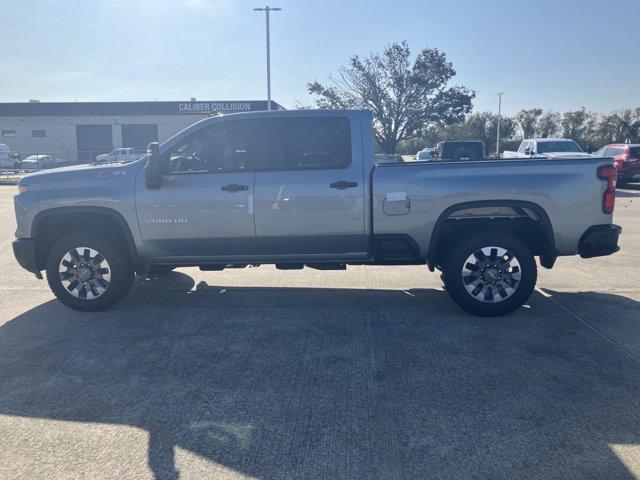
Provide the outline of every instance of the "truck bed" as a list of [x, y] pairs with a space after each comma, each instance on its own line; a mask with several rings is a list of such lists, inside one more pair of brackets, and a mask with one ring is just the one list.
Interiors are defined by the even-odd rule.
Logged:
[[434, 226], [442, 214], [459, 206], [470, 208], [483, 202], [508, 200], [513, 203], [525, 206], [529, 203], [540, 207], [547, 215], [553, 228], [558, 255], [573, 255], [577, 253], [579, 238], [593, 224], [611, 224], [612, 215], [603, 213], [601, 207], [603, 193], [607, 184], [597, 177], [598, 166], [611, 164], [611, 158], [582, 158], [548, 159], [535, 159], [491, 160], [456, 162], [415, 162], [375, 166], [372, 176], [372, 212], [376, 235], [408, 234], [419, 247], [420, 256], [426, 256]]

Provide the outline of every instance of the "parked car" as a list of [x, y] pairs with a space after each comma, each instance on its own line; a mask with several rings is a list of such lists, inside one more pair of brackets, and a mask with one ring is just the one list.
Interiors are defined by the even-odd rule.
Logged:
[[13, 153], [9, 147], [5, 144], [0, 144], [0, 168], [15, 168], [19, 162], [18, 158], [19, 158], [18, 154]]
[[325, 270], [344, 270], [348, 265], [428, 265], [430, 270], [441, 269], [447, 293], [463, 308], [477, 315], [502, 315], [522, 306], [533, 291], [537, 276], [536, 255], [544, 268], [551, 268], [559, 255], [601, 256], [617, 252], [620, 227], [612, 224], [616, 172], [609, 159], [600, 158], [552, 160], [428, 162], [376, 163], [371, 111], [334, 110], [252, 112], [204, 118], [160, 145], [151, 143], [147, 157], [127, 164], [70, 166], [63, 169], [29, 174], [18, 181], [19, 194], [14, 197], [17, 227], [13, 249], [19, 264], [40, 278], [44, 269], [51, 289], [62, 302], [74, 309], [94, 311], [109, 308], [125, 296], [131, 287], [135, 272], [144, 273], [155, 266], [198, 266], [205, 271], [267, 263], [286, 270], [306, 267]]
[[405, 161], [404, 160], [400, 154], [375, 154], [375, 157], [376, 163], [402, 163]]
[[541, 139], [526, 139], [522, 141], [517, 151], [505, 151], [501, 154], [503, 158], [589, 158], [593, 156], [585, 152], [575, 141], [570, 139], [550, 138], [543, 138]]
[[49, 169], [59, 167], [62, 165], [62, 161], [49, 155], [32, 155], [21, 161], [18, 167], [23, 170], [38, 170]]
[[485, 147], [484, 142], [478, 141], [442, 141], [437, 144], [433, 158], [440, 161], [480, 160], [485, 158]]
[[106, 154], [98, 155], [93, 163], [97, 164], [112, 163], [125, 162], [129, 162], [134, 161], [140, 158], [144, 154], [139, 152], [133, 148], [118, 148]]
[[435, 148], [425, 148], [417, 153], [415, 157], [416, 162], [417, 161], [428, 161], [432, 160], [435, 153]]
[[608, 157], [614, 159], [614, 164], [618, 175], [617, 180], [618, 186], [633, 181], [640, 181], [640, 144], [610, 144], [595, 152], [593, 156], [600, 157]]

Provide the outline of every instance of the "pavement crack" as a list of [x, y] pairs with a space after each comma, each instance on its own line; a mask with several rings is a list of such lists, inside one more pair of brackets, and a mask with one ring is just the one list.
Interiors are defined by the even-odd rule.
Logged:
[[621, 351], [634, 360], [640, 363], [640, 358], [627, 348], [583, 318], [579, 315], [568, 308], [555, 299], [554, 297], [543, 290], [539, 287], [536, 287], [535, 290], [566, 312], [572, 316], [586, 327], [594, 332], [599, 336], [611, 343]]

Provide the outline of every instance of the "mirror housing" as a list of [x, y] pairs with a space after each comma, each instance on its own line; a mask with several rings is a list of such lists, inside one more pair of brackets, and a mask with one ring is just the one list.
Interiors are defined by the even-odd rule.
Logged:
[[161, 187], [160, 165], [159, 148], [159, 144], [156, 142], [151, 142], [148, 147], [148, 160], [144, 170], [145, 178], [145, 184], [148, 189], [157, 189]]

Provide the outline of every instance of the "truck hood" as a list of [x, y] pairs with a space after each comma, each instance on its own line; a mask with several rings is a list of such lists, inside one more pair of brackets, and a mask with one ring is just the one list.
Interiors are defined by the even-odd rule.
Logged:
[[143, 158], [133, 162], [96, 165], [86, 164], [61, 167], [55, 168], [29, 173], [22, 177], [18, 183], [20, 185], [28, 184], [30, 187], [43, 187], [48, 189], [55, 188], [62, 188], [71, 184], [94, 182], [100, 179], [117, 178], [122, 178], [131, 176], [135, 176], [135, 172]]
[[128, 170], [132, 165], [137, 163], [143, 159], [136, 160], [138, 161], [123, 163], [95, 164], [84, 164], [67, 166], [48, 169], [30, 173], [24, 176], [23, 179], [36, 179], [36, 178], [44, 180], [56, 176], [66, 175], [67, 176], [78, 176], [97, 174], [101, 171], [110, 171], [115, 172]]

